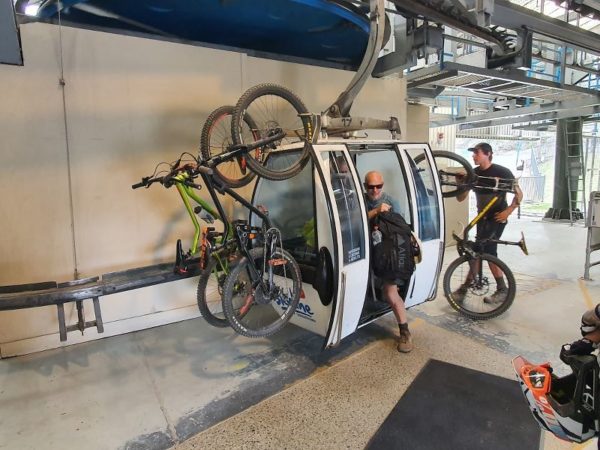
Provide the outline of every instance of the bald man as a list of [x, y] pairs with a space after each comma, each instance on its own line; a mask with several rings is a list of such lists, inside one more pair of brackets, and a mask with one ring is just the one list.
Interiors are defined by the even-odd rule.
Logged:
[[[377, 171], [370, 171], [365, 175], [364, 185], [366, 192], [366, 202], [369, 222], [382, 212], [392, 211], [400, 214], [400, 209], [398, 203], [389, 195], [383, 191], [384, 181], [382, 174]], [[405, 305], [403, 300], [399, 293], [398, 286], [399, 282], [405, 280], [397, 280], [383, 280], [383, 290], [384, 297], [392, 309], [397, 321], [399, 329], [399, 335], [397, 348], [399, 352], [406, 353], [410, 352], [413, 348], [412, 338], [408, 327], [408, 323]]]

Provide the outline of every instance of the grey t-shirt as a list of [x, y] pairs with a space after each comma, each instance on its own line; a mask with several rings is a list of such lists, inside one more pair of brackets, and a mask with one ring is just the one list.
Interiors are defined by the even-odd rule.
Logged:
[[401, 214], [400, 208], [398, 202], [394, 198], [387, 194], [388, 193], [383, 192], [381, 196], [376, 200], [372, 200], [365, 194], [365, 199], [367, 208], [367, 212], [372, 210], [378, 207], [382, 204], [385, 203], [391, 206], [391, 211]]

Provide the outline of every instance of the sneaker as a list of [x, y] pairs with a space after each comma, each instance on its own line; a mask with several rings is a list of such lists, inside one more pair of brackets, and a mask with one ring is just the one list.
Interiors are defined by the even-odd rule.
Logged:
[[413, 347], [412, 337], [410, 333], [411, 332], [405, 331], [407, 332], [401, 332], [399, 337], [397, 349], [399, 352], [406, 353], [412, 351]]
[[458, 303], [462, 303], [468, 291], [468, 287], [462, 284], [459, 288], [452, 292], [452, 299]]
[[491, 296], [487, 296], [483, 298], [484, 303], [489, 304], [498, 304], [503, 303], [506, 299], [507, 291], [505, 290], [496, 290]]

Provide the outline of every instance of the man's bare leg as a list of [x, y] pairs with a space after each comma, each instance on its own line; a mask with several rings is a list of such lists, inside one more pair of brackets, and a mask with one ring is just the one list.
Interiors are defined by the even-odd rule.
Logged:
[[412, 340], [408, 327], [408, 322], [405, 305], [403, 299], [399, 294], [397, 285], [385, 282], [383, 286], [383, 290], [384, 296], [389, 305], [390, 305], [398, 323], [400, 333], [398, 345], [398, 350], [401, 352], [406, 353], [411, 351], [413, 347]]

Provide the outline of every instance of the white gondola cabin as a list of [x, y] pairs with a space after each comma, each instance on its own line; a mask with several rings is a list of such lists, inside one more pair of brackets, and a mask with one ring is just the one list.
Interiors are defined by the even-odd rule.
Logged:
[[[370, 233], [363, 191], [364, 175], [371, 170], [382, 172], [385, 182], [384, 191], [396, 200], [404, 217], [420, 240], [423, 257], [411, 278], [399, 288], [408, 308], [435, 298], [444, 250], [444, 214], [441, 190], [430, 148], [427, 144], [410, 144], [393, 141], [330, 141], [313, 145], [312, 159], [298, 176], [282, 181], [258, 180], [253, 195], [252, 204], [266, 206], [273, 224], [281, 230], [284, 246], [296, 258], [301, 268], [304, 294], [291, 323], [324, 336], [324, 347], [333, 346], [360, 327], [385, 314], [390, 313], [391, 309], [381, 296], [380, 283], [370, 270]], [[268, 162], [275, 166], [286, 154], [279, 154]]]

